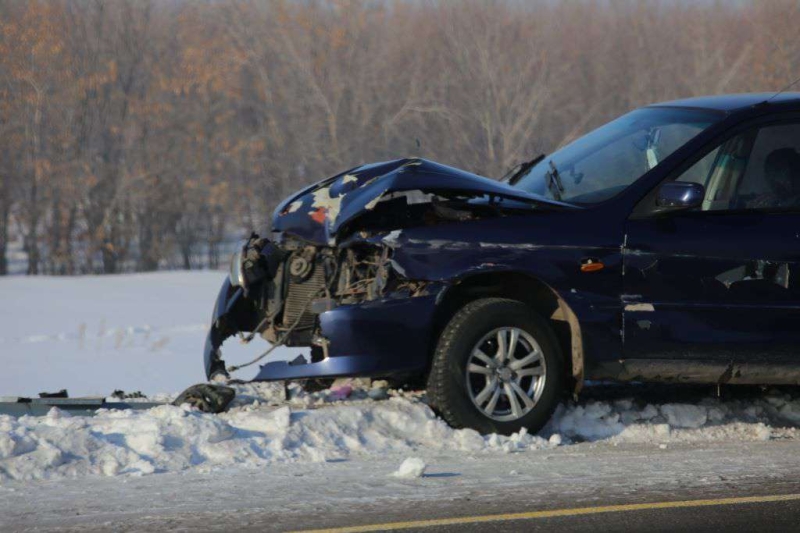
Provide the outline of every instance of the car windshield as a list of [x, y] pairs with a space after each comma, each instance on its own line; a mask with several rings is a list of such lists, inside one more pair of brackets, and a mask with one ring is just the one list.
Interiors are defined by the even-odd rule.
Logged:
[[602, 126], [542, 159], [514, 181], [514, 186], [529, 192], [557, 200], [578, 204], [594, 204], [610, 199], [622, 191], [707, 127], [720, 118], [720, 114], [712, 111], [664, 107], [650, 107], [636, 110]]

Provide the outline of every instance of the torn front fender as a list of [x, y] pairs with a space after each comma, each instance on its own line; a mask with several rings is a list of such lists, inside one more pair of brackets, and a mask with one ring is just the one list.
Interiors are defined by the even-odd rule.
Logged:
[[242, 287], [232, 287], [230, 280], [226, 277], [218, 294], [212, 314], [211, 325], [206, 340], [204, 352], [204, 360], [206, 376], [210, 380], [216, 373], [225, 373], [225, 366], [221, 356], [220, 348], [224, 340], [241, 330], [233, 317], [232, 310], [242, 297], [243, 291]]

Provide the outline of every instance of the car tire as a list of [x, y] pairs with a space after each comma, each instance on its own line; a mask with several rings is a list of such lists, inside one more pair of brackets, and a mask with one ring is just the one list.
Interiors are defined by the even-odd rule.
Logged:
[[431, 406], [445, 421], [455, 428], [472, 428], [483, 434], [495, 433], [512, 434], [524, 428], [535, 433], [547, 423], [558, 403], [564, 388], [564, 362], [559, 345], [548, 322], [523, 302], [502, 298], [484, 298], [467, 303], [451, 318], [438, 339], [427, 384], [428, 399]]

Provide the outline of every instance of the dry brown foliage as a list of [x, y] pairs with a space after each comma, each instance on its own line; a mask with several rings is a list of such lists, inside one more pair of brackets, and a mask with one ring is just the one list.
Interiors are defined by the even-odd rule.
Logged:
[[29, 273], [63, 274], [219, 266], [221, 244], [248, 228], [264, 228], [274, 204], [294, 189], [360, 163], [419, 155], [495, 177], [514, 163], [554, 148], [625, 111], [653, 101], [711, 93], [777, 90], [800, 75], [800, 4], [795, 0], [746, 2], [614, 0], [525, 1], [297, 0], [207, 2], [183, 0], [0, 1], [0, 274], [6, 273], [6, 250], [14, 238], [24, 243]]

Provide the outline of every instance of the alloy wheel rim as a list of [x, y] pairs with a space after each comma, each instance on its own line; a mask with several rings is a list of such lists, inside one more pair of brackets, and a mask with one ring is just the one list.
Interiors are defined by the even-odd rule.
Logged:
[[530, 334], [518, 327], [501, 327], [491, 331], [481, 338], [472, 349], [466, 367], [466, 375], [467, 389], [471, 400], [483, 415], [498, 421], [515, 421], [527, 415], [535, 406], [539, 400], [544, 389], [546, 378], [546, 363], [540, 346]]

